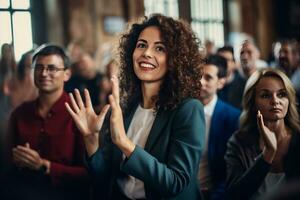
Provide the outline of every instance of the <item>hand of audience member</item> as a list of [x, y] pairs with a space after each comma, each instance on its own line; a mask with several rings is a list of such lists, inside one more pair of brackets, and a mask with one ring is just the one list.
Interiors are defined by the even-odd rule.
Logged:
[[122, 112], [120, 105], [119, 90], [119, 83], [117, 77], [113, 75], [111, 79], [112, 85], [112, 95], [109, 96], [109, 101], [112, 111], [110, 119], [110, 126], [111, 138], [114, 144], [116, 144], [120, 149], [126, 156], [127, 157], [129, 157], [134, 150], [135, 146], [132, 141], [128, 138], [125, 132], [123, 117]]
[[99, 136], [99, 132], [102, 127], [105, 117], [106, 114], [109, 109], [109, 105], [104, 106], [99, 115], [96, 114], [94, 110], [92, 105], [91, 100], [89, 93], [87, 89], [84, 90], [85, 100], [85, 106], [78, 90], [79, 89], [75, 89], [75, 99], [72, 93], [70, 93], [71, 102], [72, 104], [72, 109], [71, 106], [67, 103], [65, 103], [66, 107], [76, 124], [76, 125], [82, 134], [83, 135], [86, 148], [87, 152], [89, 156], [96, 152], [99, 146], [98, 138]]
[[49, 174], [50, 166], [50, 161], [41, 158], [38, 152], [30, 148], [29, 143], [26, 143], [25, 146], [19, 145], [17, 147], [13, 148], [13, 160], [16, 165], [21, 168], [24, 167], [34, 170], [38, 170], [41, 169], [42, 166], [46, 166], [47, 170], [46, 169], [46, 173], [48, 172]]
[[265, 161], [271, 164], [275, 156], [277, 149], [277, 140], [274, 132], [270, 131], [270, 129], [264, 125], [263, 117], [259, 110], [257, 114], [257, 122], [259, 131], [264, 144], [263, 155]]

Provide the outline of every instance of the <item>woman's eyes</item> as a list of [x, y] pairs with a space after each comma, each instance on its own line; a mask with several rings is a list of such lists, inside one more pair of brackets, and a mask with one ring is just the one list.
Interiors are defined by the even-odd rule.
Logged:
[[145, 48], [146, 46], [146, 44], [142, 43], [137, 43], [136, 48]]
[[[280, 98], [282, 98], [287, 97], [287, 93], [285, 92], [279, 92], [278, 94], [277, 92], [277, 97]], [[263, 93], [259, 96], [262, 98], [271, 98], [272, 96], [272, 94], [267, 93]]]
[[[158, 45], [160, 46], [156, 46], [154, 47], [156, 51], [161, 52], [166, 52], [166, 50], [164, 46]], [[146, 48], [149, 46], [147, 44], [143, 43], [137, 43], [136, 48]]]
[[165, 48], [162, 46], [158, 46], [157, 45], [156, 50], [161, 52], [165, 52]]
[[285, 92], [280, 92], [280, 94], [279, 92], [277, 96], [280, 98], [286, 97], [287, 95], [287, 93]]
[[262, 98], [267, 98], [271, 97], [271, 95], [266, 93], [264, 93], [259, 96]]

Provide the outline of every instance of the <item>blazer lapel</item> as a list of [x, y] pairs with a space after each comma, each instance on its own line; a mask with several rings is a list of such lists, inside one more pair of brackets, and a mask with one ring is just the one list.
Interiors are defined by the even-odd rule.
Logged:
[[126, 135], [128, 130], [128, 129], [133, 117], [138, 106], [138, 105], [137, 103], [134, 107], [133, 105], [131, 112], [125, 117], [124, 122], [125, 129]]
[[221, 132], [219, 130], [221, 127], [221, 129], [223, 128], [218, 125], [216, 127], [216, 124], [219, 124], [218, 121], [220, 115], [221, 117], [222, 113], [220, 113], [220, 102], [221, 101], [217, 100], [211, 120], [210, 129], [208, 144], [208, 151], [209, 159], [212, 158], [210, 159], [214, 158], [215, 152], [216, 154], [216, 150], [218, 147], [217, 143], [218, 144], [217, 140], [223, 139], [217, 135]]
[[161, 133], [162, 129], [165, 125], [169, 119], [171, 110], [167, 110], [159, 109], [159, 111], [158, 111], [152, 127], [149, 134], [147, 141], [145, 145], [145, 151], [146, 149], [149, 153], [150, 152], [153, 146]]

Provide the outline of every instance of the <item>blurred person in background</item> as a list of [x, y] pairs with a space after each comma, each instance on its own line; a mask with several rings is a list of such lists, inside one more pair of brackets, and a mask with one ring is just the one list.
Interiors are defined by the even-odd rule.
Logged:
[[231, 135], [237, 130], [240, 111], [232, 106], [221, 100], [217, 95], [217, 91], [223, 88], [226, 81], [227, 69], [227, 63], [226, 59], [218, 55], [210, 55], [207, 59], [206, 63], [203, 67], [203, 76], [201, 80], [200, 99], [204, 106], [204, 110], [206, 126], [205, 137], [205, 146], [200, 163], [198, 175], [198, 181], [200, 185], [200, 188], [206, 200], [224, 200], [226, 172], [226, 165], [224, 159], [224, 155], [226, 151], [226, 144]]
[[4, 195], [4, 199], [8, 199], [37, 200], [42, 199], [73, 200], [88, 199], [89, 176], [86, 170], [83, 166], [84, 147], [81, 135], [64, 105], [65, 102], [70, 102], [70, 98], [63, 90], [64, 84], [70, 77], [69, 61], [64, 51], [61, 47], [53, 45], [43, 45], [38, 48], [33, 56], [34, 76], [34, 82], [39, 92], [38, 98], [33, 101], [23, 103], [12, 112], [9, 123], [7, 147], [10, 156], [11, 168], [6, 178], [6, 187], [0, 194]]
[[241, 84], [244, 80], [244, 78], [242, 77], [237, 69], [237, 65], [234, 56], [234, 50], [232, 46], [225, 46], [217, 50], [217, 54], [225, 58], [227, 62], [227, 69], [226, 81], [224, 85], [224, 87], [219, 90], [218, 91], [218, 97], [227, 103], [239, 109], [241, 108], [241, 97], [237, 97], [237, 92], [243, 91], [245, 85]]
[[34, 51], [32, 50], [31, 50], [22, 55], [22, 56], [17, 66], [17, 68], [16, 72], [10, 81], [9, 93], [12, 109], [13, 109], [17, 107], [26, 101], [31, 101], [35, 99], [38, 95], [38, 90], [34, 84], [32, 64], [32, 55]]
[[260, 60], [260, 52], [258, 48], [254, 43], [249, 40], [245, 40], [242, 45], [240, 52], [240, 59], [242, 71], [242, 75], [248, 78], [249, 77], [257, 70], [260, 69], [267, 67], [267, 63], [264, 61]]
[[10, 86], [11, 80], [16, 69], [16, 64], [13, 47], [12, 45], [6, 43], [1, 46], [0, 69], [0, 167], [0, 179], [2, 178], [1, 177], [4, 173], [6, 168], [5, 164], [7, 160], [5, 151], [6, 141], [7, 126], [8, 120], [9, 117], [12, 109], [11, 102], [9, 94], [10, 94]]
[[108, 104], [108, 97], [110, 93], [111, 95], [112, 89], [110, 78], [113, 75], [117, 75], [118, 77], [119, 71], [119, 67], [116, 61], [115, 60], [111, 60], [105, 67], [105, 74], [101, 80], [100, 84], [99, 103], [99, 107], [98, 105], [95, 109], [95, 111], [99, 113], [106, 104]]
[[281, 41], [281, 47], [279, 53], [279, 69], [283, 71], [291, 80], [295, 88], [298, 93], [300, 92], [300, 55], [298, 47], [298, 42], [295, 40], [285, 40]]
[[289, 181], [300, 178], [300, 124], [299, 115], [296, 108], [296, 102], [295, 91], [290, 81], [286, 75], [279, 70], [269, 68], [257, 71], [251, 75], [246, 84], [243, 100], [243, 108], [240, 120], [240, 125], [238, 130], [230, 139], [227, 145], [227, 149], [225, 159], [227, 166], [227, 171], [226, 188], [228, 199], [260, 199], [267, 193], [272, 190], [279, 189], [285, 181]]
[[68, 55], [70, 59], [71, 64], [78, 62], [78, 59], [79, 61], [81, 55], [84, 53], [82, 43], [80, 40], [75, 40], [77, 41], [73, 41], [68, 44], [67, 49]]
[[14, 72], [16, 70], [17, 66], [17, 64], [15, 58], [13, 46], [9, 44], [6, 43], [2, 45], [1, 50], [0, 66], [0, 70], [1, 74], [5, 74], [10, 72], [10, 71]]
[[90, 54], [86, 53], [82, 53], [84, 54], [81, 54], [78, 61], [72, 64], [72, 75], [69, 81], [66, 82], [65, 87], [65, 91], [68, 92], [73, 92], [76, 87], [80, 92], [83, 96], [84, 89], [88, 89], [90, 93], [91, 98], [93, 107], [96, 108], [100, 106], [99, 93], [100, 95], [101, 90], [101, 86], [100, 86], [103, 76], [103, 75], [99, 73], [95, 64], [95, 62], [93, 58]]
[[210, 57], [208, 56], [212, 55], [216, 53], [216, 49], [215, 44], [214, 42], [208, 39], [206, 39], [204, 43], [205, 47], [206, 55], [206, 57]]

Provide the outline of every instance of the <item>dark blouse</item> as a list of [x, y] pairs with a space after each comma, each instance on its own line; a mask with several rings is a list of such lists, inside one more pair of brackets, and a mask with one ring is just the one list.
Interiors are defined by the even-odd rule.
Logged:
[[[228, 199], [250, 199], [257, 191], [263, 182], [266, 176], [271, 169], [271, 165], [264, 160], [258, 143], [258, 139], [254, 137], [247, 133], [242, 133], [236, 132], [230, 139], [227, 145], [227, 151], [225, 155], [225, 159], [227, 167], [226, 192]], [[298, 178], [300, 177], [300, 134], [295, 132], [292, 136], [288, 150], [287, 154], [283, 157], [283, 165], [284, 171], [287, 181]]]

